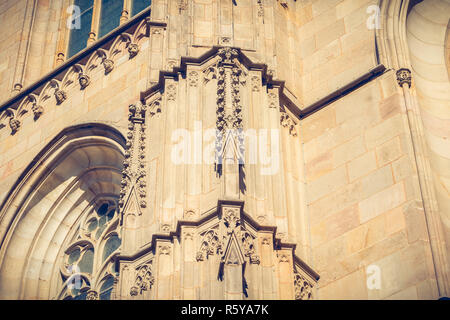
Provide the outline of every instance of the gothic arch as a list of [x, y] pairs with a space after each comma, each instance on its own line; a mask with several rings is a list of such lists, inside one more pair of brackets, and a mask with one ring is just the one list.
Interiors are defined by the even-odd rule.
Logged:
[[[83, 214], [92, 208], [93, 203], [102, 198], [117, 199], [119, 194], [125, 142], [123, 135], [115, 129], [103, 124], [84, 124], [67, 128], [55, 137], [34, 159], [19, 178], [0, 208], [0, 299], [47, 299], [56, 297], [61, 285], [56, 276], [59, 272], [56, 263], [64, 254], [63, 244], [70, 242]], [[111, 235], [111, 230], [105, 230], [107, 236]]]

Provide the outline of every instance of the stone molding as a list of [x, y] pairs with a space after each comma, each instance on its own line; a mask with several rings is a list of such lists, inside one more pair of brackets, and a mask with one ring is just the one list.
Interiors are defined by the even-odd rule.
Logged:
[[[196, 250], [193, 254], [195, 263], [204, 263], [212, 257], [217, 256], [213, 261], [217, 261], [218, 281], [224, 280], [226, 266], [235, 266], [254, 265], [260, 267], [262, 257], [260, 256], [263, 245], [267, 245], [280, 262], [288, 262], [292, 267], [292, 286], [295, 299], [312, 299], [313, 288], [319, 279], [319, 275], [301, 259], [295, 255], [296, 244], [286, 243], [276, 237], [277, 227], [268, 225], [261, 225], [250, 217], [244, 210], [244, 202], [237, 200], [218, 200], [218, 206], [208, 213], [203, 214], [198, 220], [178, 220], [176, 229], [166, 232], [153, 234], [151, 242], [130, 255], [117, 255], [116, 261], [120, 266], [120, 270], [133, 270], [132, 281], [128, 281], [129, 275], [124, 275], [120, 278], [122, 288], [128, 282], [130, 287], [124, 288], [125, 295], [119, 298], [124, 299], [140, 295], [146, 290], [157, 290], [158, 276], [156, 269], [161, 256], [179, 255], [184, 251], [185, 241], [194, 241]], [[178, 269], [178, 265], [164, 267], [173, 270]], [[183, 260], [176, 260], [175, 264], [179, 263], [184, 264]], [[247, 292], [244, 287], [242, 293]]]
[[[36, 122], [46, 109], [42, 106], [53, 96], [55, 100], [55, 104], [60, 105], [68, 98], [67, 89], [78, 83], [80, 90], [83, 90], [91, 84], [90, 75], [102, 64], [106, 75], [113, 71], [115, 63], [123, 54], [128, 54], [130, 60], [139, 53], [140, 43], [146, 38], [150, 36], [149, 31], [151, 26], [165, 27], [166, 23], [161, 23], [151, 22], [148, 18], [148, 12], [133, 19], [123, 25], [114, 32], [81, 52], [70, 59], [65, 63], [33, 84], [23, 90], [0, 106], [0, 130], [4, 127], [9, 126], [12, 134], [14, 134], [20, 129], [23, 117], [32, 110]], [[107, 44], [112, 42], [107, 50]]]

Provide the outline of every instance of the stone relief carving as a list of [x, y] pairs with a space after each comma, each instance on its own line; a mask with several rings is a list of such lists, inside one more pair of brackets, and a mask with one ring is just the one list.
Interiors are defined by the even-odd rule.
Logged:
[[280, 111], [280, 124], [284, 127], [289, 129], [289, 134], [294, 137], [297, 136], [297, 132], [295, 127], [296, 123], [295, 122], [285, 111], [281, 110]]
[[193, 219], [196, 215], [195, 210], [191, 209], [189, 209], [185, 211], [184, 214], [184, 218], [187, 219]]
[[171, 83], [172, 84], [167, 85], [167, 100], [172, 101], [174, 101], [176, 98], [176, 90], [177, 88], [175, 84]]
[[128, 48], [128, 52], [131, 57], [139, 53], [139, 48], [138, 44], [143, 37], [148, 37], [147, 30], [148, 19], [144, 18], [138, 25], [134, 30], [133, 34], [124, 33], [113, 39], [111, 47], [108, 49], [100, 48], [92, 52], [86, 60], [85, 65], [77, 64], [69, 66], [61, 71], [58, 75], [58, 79], [64, 79], [61, 81], [54, 78], [43, 84], [43, 89], [36, 89], [36, 91], [23, 96], [19, 101], [9, 106], [0, 112], [0, 124], [6, 118], [8, 125], [11, 115], [9, 110], [15, 110], [16, 115], [11, 123], [12, 127], [15, 131], [11, 131], [11, 134], [15, 133], [20, 127], [19, 123], [22, 123], [21, 118], [26, 112], [31, 110], [34, 115], [34, 120], [38, 120], [44, 111], [43, 103], [50, 97], [52, 92], [58, 105], [64, 102], [67, 98], [67, 89], [77, 78], [82, 91], [90, 84], [90, 72], [101, 64], [105, 67], [105, 75], [112, 71], [114, 67], [114, 60], [118, 54], [123, 51], [122, 48], [124, 42], [129, 43]]
[[221, 254], [222, 254], [222, 244], [219, 238], [219, 236], [216, 230], [213, 229], [206, 232], [201, 241], [201, 245], [199, 250], [196, 255], [196, 260], [199, 261], [203, 261], [209, 257], [210, 255]]
[[405, 68], [400, 68], [402, 69], [397, 70], [396, 74], [398, 83], [401, 88], [405, 83], [408, 84], [409, 87], [411, 87], [411, 72], [409, 69]]
[[139, 205], [141, 208], [145, 208], [147, 204], [145, 199], [146, 195], [146, 178], [147, 174], [145, 169], [146, 165], [145, 161], [146, 137], [145, 129], [146, 130], [145, 122], [146, 106], [139, 102], [129, 106], [129, 118], [125, 157], [123, 164], [124, 168], [122, 174], [121, 187], [119, 205], [122, 209], [125, 202], [125, 197], [133, 187], [136, 189], [139, 199]]
[[21, 125], [21, 124], [20, 120], [16, 119], [12, 117], [9, 120], [9, 125], [11, 129], [12, 133], [12, 134], [16, 133], [19, 129]]
[[242, 233], [242, 239], [241, 237], [244, 255], [249, 258], [251, 264], [258, 264], [260, 263], [260, 259], [256, 252], [254, 241], [254, 237], [249, 233], [246, 231]]
[[269, 108], [275, 108], [279, 105], [278, 96], [276, 93], [272, 92], [271, 91], [268, 95], [269, 104]]
[[37, 104], [38, 103], [33, 103], [32, 107], [32, 111], [34, 115], [34, 119], [36, 120], [42, 115], [44, 111], [43, 107]]
[[114, 68], [114, 61], [110, 59], [104, 59], [102, 63], [104, 67], [105, 71], [105, 74], [107, 74], [111, 72]]
[[96, 291], [92, 290], [89, 290], [87, 293], [86, 300], [99, 300], [99, 295]]
[[54, 93], [54, 95], [56, 99], [58, 105], [64, 102], [67, 98], [67, 93], [64, 91], [60, 89], [56, 89]]
[[136, 269], [136, 277], [133, 285], [130, 289], [130, 295], [132, 296], [136, 296], [141, 294], [145, 291], [150, 291], [154, 284], [154, 278], [152, 270], [152, 265], [153, 261], [152, 261], [140, 266]]
[[150, 116], [151, 117], [159, 116], [160, 115], [162, 111], [161, 106], [162, 100], [160, 95], [159, 97], [150, 102], [148, 107]]
[[90, 83], [90, 77], [88, 75], [81, 73], [79, 73], [79, 82], [81, 89], [85, 89]]
[[197, 87], [198, 83], [198, 80], [199, 76], [197, 71], [191, 71], [188, 76], [188, 80], [189, 86], [193, 87]]
[[296, 268], [294, 268], [294, 284], [295, 300], [308, 300], [312, 299], [312, 289], [313, 285], [302, 275], [300, 274]]
[[264, 17], [264, 9], [263, 5], [262, 0], [257, 0], [258, 8], [258, 16], [260, 17]]
[[251, 83], [252, 91], [254, 92], [258, 92], [260, 91], [260, 87], [261, 81], [259, 76], [255, 75], [254, 74], [251, 78]]
[[134, 57], [138, 54], [140, 49], [139, 48], [138, 44], [134, 43], [130, 43], [127, 50], [128, 50], [130, 58], [130, 59]]

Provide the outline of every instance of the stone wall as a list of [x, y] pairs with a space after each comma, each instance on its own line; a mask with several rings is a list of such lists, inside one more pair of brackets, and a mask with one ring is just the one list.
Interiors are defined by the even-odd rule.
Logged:
[[[308, 208], [311, 234], [312, 262], [321, 276], [319, 283], [319, 299], [382, 299], [386, 298], [427, 299], [437, 298], [437, 292], [430, 247], [415, 165], [409, 127], [405, 112], [403, 97], [397, 84], [394, 73], [390, 71], [300, 122], [305, 158]], [[379, 289], [372, 289], [366, 284], [372, 273], [373, 266], [380, 269], [381, 285]]]

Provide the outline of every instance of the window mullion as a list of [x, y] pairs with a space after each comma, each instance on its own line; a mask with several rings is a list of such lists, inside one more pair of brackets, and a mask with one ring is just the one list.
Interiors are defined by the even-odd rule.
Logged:
[[101, 9], [101, 0], [94, 0], [94, 4], [92, 18], [91, 30], [89, 34], [88, 42], [88, 46], [91, 43], [96, 41], [98, 37], [100, 19]]
[[132, 7], [132, 0], [124, 0], [123, 3], [123, 8], [122, 13], [120, 19], [120, 24], [122, 24], [126, 22], [129, 18], [131, 13]]

